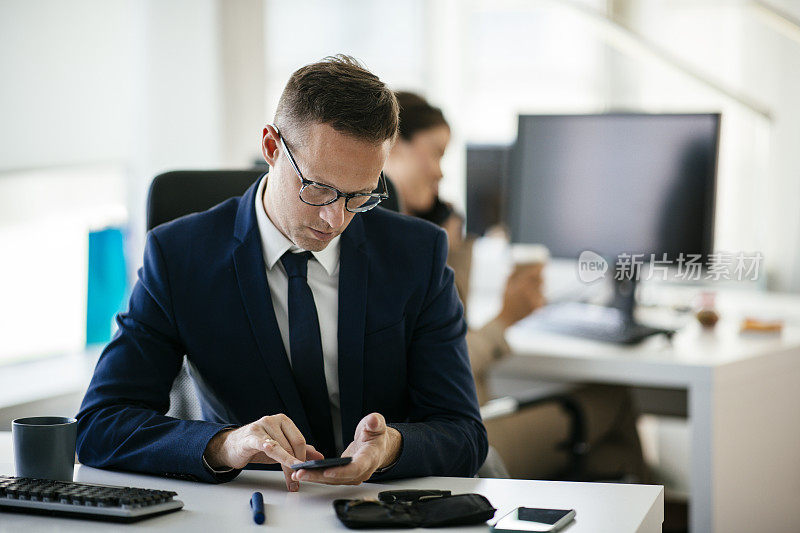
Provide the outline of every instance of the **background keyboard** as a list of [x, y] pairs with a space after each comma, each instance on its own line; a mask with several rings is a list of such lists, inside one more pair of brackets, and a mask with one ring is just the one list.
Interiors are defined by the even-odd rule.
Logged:
[[183, 507], [183, 502], [174, 498], [176, 492], [73, 482], [67, 482], [28, 478], [20, 478], [0, 475], [0, 511], [44, 514], [120, 522], [132, 522], [158, 515], [179, 510]]
[[659, 334], [664, 334], [670, 337], [674, 334], [673, 330], [652, 327], [636, 323], [626, 319], [618, 309], [595, 305], [573, 302], [562, 302], [548, 305], [524, 320], [525, 325], [534, 329], [553, 332], [606, 342], [621, 344], [635, 344], [652, 335]]

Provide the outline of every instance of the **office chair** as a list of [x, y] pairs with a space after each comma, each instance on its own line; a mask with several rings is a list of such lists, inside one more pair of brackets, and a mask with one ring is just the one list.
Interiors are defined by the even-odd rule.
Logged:
[[[522, 410], [552, 403], [558, 405], [566, 414], [569, 420], [569, 434], [566, 440], [558, 444], [559, 448], [567, 452], [569, 456], [569, 463], [566, 468], [554, 477], [559, 480], [572, 481], [597, 481], [586, 474], [585, 459], [588, 448], [588, 444], [586, 440], [586, 423], [583, 411], [576, 401], [564, 394], [551, 394], [542, 396], [538, 393], [521, 393], [511, 396], [505, 396], [490, 400], [483, 405], [480, 410], [482, 419], [488, 421], [512, 415]], [[500, 455], [490, 445], [490, 453], [478, 474], [478, 477], [497, 477], [506, 478], [510, 477]], [[606, 476], [601, 476], [602, 479], [610, 480], [619, 479], [622, 475], [613, 473]]]
[[[254, 169], [252, 170], [207, 170], [173, 171], [160, 174], [153, 179], [148, 193], [146, 213], [146, 227], [148, 232], [159, 225], [191, 213], [204, 211], [232, 197], [242, 195], [259, 177], [265, 173], [267, 169]], [[191, 375], [190, 365], [184, 355], [183, 365], [173, 384], [170, 394], [170, 409], [166, 415], [189, 420], [202, 418], [201, 408]]]
[[191, 213], [204, 211], [231, 197], [242, 195], [266, 170], [254, 169], [250, 170], [205, 170], [171, 171], [158, 175], [153, 179], [148, 193], [146, 226], [148, 231], [161, 224]]

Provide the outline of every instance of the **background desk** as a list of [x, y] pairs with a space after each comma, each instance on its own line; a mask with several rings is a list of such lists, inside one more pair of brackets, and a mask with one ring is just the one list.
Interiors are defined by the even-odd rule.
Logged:
[[[629, 347], [584, 340], [536, 331], [522, 321], [506, 333], [515, 356], [500, 365], [497, 375], [570, 382], [598, 382], [686, 390], [688, 398], [688, 416], [690, 423], [690, 528], [691, 532], [798, 531], [800, 516], [800, 421], [796, 413], [800, 404], [800, 298], [786, 295], [729, 292], [718, 294], [718, 303], [723, 319], [712, 332], [703, 331], [694, 321], [678, 333], [671, 344], [662, 337], [651, 338], [637, 346]], [[785, 317], [788, 323], [781, 335], [741, 335], [738, 330], [740, 317], [750, 313]]]
[[[281, 472], [247, 471], [229, 484], [213, 485], [117, 472], [104, 471], [77, 465], [75, 479], [80, 481], [170, 490], [174, 490], [185, 505], [184, 510], [131, 525], [118, 525], [106, 523], [6, 513], [0, 513], [0, 532], [25, 531], [29, 533], [37, 531], [108, 531], [159, 530], [196, 532], [201, 531], [232, 531], [236, 530], [318, 532], [348, 530], [336, 519], [331, 502], [337, 498], [374, 498], [380, 490], [404, 488], [430, 488], [449, 489], [456, 493], [473, 492], [484, 494], [497, 509], [496, 518], [518, 506], [532, 506], [576, 509], [577, 521], [565, 531], [569, 533], [636, 532], [660, 532], [664, 513], [663, 486], [601, 484], [464, 478], [427, 478], [379, 484], [365, 484], [355, 487], [336, 487], [302, 483], [300, 493], [287, 493]], [[249, 509], [249, 498], [256, 489], [264, 494], [267, 519], [265, 526], [254, 525]], [[0, 473], [13, 474], [13, 457], [9, 432], [0, 432]], [[466, 528], [450, 528], [441, 531], [488, 531], [486, 525]]]

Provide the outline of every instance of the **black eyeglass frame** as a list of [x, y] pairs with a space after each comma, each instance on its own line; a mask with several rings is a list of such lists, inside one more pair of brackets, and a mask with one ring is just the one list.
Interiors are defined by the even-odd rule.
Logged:
[[[345, 193], [331, 186], [306, 179], [302, 174], [280, 131], [276, 128], [277, 132], [282, 146], [290, 163], [301, 182], [301, 188], [298, 194], [301, 201], [309, 205], [320, 207], [337, 202], [339, 198], [345, 198], [345, 208], [348, 212], [355, 213], [360, 213], [368, 211], [380, 204], [380, 202], [389, 198], [388, 189], [384, 172], [382, 170], [379, 176], [379, 183], [383, 185], [383, 193]], [[309, 202], [302, 198], [303, 191], [310, 185], [329, 190], [337, 195], [333, 198], [326, 202], [318, 204]], [[348, 205], [350, 198], [364, 198], [366, 197], [377, 199], [376, 203], [370, 205], [366, 207], [361, 206], [351, 209]]]

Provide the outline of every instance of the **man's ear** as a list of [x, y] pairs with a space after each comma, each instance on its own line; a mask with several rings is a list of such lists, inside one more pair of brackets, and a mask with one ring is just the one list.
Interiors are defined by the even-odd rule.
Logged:
[[268, 125], [263, 128], [262, 135], [262, 154], [265, 160], [270, 166], [274, 168], [279, 153], [278, 150], [280, 140], [278, 133], [276, 129], [273, 125]]

